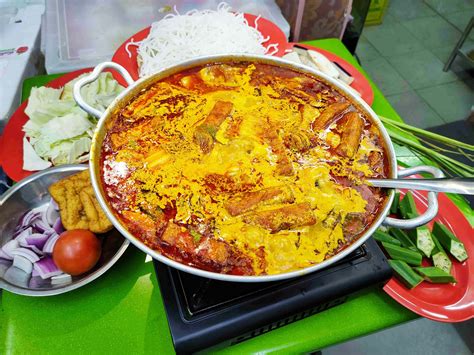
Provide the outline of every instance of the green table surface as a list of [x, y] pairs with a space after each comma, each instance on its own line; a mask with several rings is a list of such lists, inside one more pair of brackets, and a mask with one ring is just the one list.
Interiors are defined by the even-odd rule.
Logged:
[[[115, 354], [146, 353], [166, 354], [175, 352], [173, 346], [161, 295], [150, 258], [131, 245], [122, 258], [101, 278], [75, 291], [52, 297], [38, 298], [21, 296], [6, 292], [1, 292], [0, 327], [0, 354], [51, 354], [76, 353], [99, 354], [111, 353]], [[356, 293], [343, 304], [239, 344], [217, 351], [223, 353], [302, 353], [324, 348], [331, 345], [374, 332], [414, 319], [418, 316], [400, 305], [383, 292], [382, 288], [374, 287]], [[330, 51], [345, 59], [365, 74], [363, 70], [341, 42], [335, 39], [311, 41], [307, 43]], [[376, 113], [394, 119], [401, 119], [383, 96], [379, 89], [371, 82], [374, 93], [373, 109]], [[37, 76], [24, 81], [22, 97], [27, 98], [32, 87], [44, 85], [56, 76]], [[404, 148], [397, 147], [397, 155], [402, 165], [419, 165], [424, 162]], [[450, 196], [474, 225], [474, 213], [460, 196]]]

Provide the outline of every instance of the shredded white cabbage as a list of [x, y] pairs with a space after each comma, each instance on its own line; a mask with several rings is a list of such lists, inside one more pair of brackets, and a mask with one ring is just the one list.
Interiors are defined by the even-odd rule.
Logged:
[[[41, 170], [53, 165], [76, 163], [87, 161], [91, 143], [91, 138], [96, 125], [96, 119], [90, 116], [77, 105], [72, 96], [72, 87], [79, 77], [65, 85], [64, 89], [56, 89], [45, 87], [33, 88], [31, 92], [25, 112], [29, 119], [23, 127], [25, 134], [24, 142], [23, 169], [31, 171]], [[86, 102], [95, 108], [103, 111], [123, 89], [113, 78], [109, 72], [100, 74], [98, 79], [82, 88], [81, 93]]]
[[[231, 12], [231, 7], [224, 2], [219, 4], [216, 11], [210, 10], [192, 10], [181, 16], [174, 7], [175, 14], [169, 14], [159, 21], [155, 22], [151, 25], [150, 33], [147, 38], [139, 42], [130, 41], [126, 46], [126, 50], [131, 57], [128, 46], [138, 46], [137, 53], [140, 77], [148, 76], [177, 63], [200, 56], [233, 53], [267, 54], [271, 55], [278, 51], [278, 44], [270, 44], [267, 49], [262, 45], [270, 39], [264, 38], [257, 28], [250, 27], [242, 13]], [[255, 22], [258, 27], [259, 16]]]

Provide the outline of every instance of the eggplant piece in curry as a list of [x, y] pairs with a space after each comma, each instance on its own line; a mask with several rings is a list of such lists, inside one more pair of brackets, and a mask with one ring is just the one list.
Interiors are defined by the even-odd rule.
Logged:
[[231, 64], [218, 63], [189, 69], [160, 80], [138, 94], [123, 109], [117, 109], [108, 125], [100, 160], [102, 181], [110, 206], [126, 228], [148, 246], [176, 261], [214, 272], [242, 275], [277, 274], [297, 270], [322, 262], [356, 240], [372, 223], [382, 206], [386, 196], [381, 190], [364, 185], [364, 179], [371, 177], [385, 177], [389, 175], [385, 148], [378, 129], [350, 100], [321, 80], [292, 70], [271, 65], [240, 62]]

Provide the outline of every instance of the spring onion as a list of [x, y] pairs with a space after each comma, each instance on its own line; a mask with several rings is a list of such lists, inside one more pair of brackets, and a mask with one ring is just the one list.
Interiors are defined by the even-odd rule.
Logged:
[[406, 146], [415, 152], [424, 156], [430, 160], [435, 162], [441, 167], [451, 172], [455, 175], [463, 177], [474, 177], [474, 165], [470, 165], [463, 163], [442, 153], [448, 153], [462, 156], [473, 162], [474, 160], [474, 145], [472, 145], [462, 142], [437, 134], [391, 119], [385, 117], [379, 116], [391, 138], [393, 142]]

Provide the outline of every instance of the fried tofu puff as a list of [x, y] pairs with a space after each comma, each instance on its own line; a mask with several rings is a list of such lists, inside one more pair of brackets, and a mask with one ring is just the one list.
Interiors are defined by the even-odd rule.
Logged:
[[49, 188], [50, 194], [58, 205], [62, 223], [66, 230], [79, 229], [87, 229], [94, 233], [104, 233], [112, 229], [113, 226], [101, 208], [94, 194], [91, 183], [88, 169], [81, 172], [67, 177], [52, 184]]

